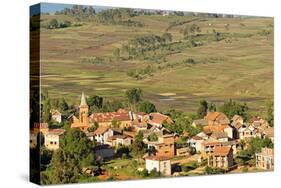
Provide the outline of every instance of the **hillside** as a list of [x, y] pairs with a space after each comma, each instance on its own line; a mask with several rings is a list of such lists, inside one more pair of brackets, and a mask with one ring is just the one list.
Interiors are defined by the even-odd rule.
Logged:
[[[54, 29], [41, 28], [42, 88], [48, 91], [52, 97], [64, 97], [75, 103], [83, 90], [87, 95], [98, 95], [110, 98], [114, 97], [122, 98], [128, 88], [139, 87], [144, 91], [144, 97], [152, 101], [160, 111], [170, 108], [177, 108], [187, 111], [194, 111], [198, 106], [198, 100], [205, 99], [218, 104], [230, 98], [247, 102], [252, 112], [263, 113], [265, 109], [265, 101], [273, 96], [273, 18], [212, 18], [196, 16], [181, 16], [141, 15], [132, 17], [127, 24], [114, 24], [102, 23], [90, 20], [80, 21], [80, 26]], [[162, 37], [164, 33], [172, 34], [172, 40], [158, 44], [145, 44], [143, 50], [139, 53], [140, 44], [134, 44], [141, 38], [153, 40], [158, 37]], [[52, 19], [74, 22], [78, 22], [72, 17], [65, 15], [43, 15], [41, 21], [42, 26], [46, 26]], [[201, 29], [192, 33], [188, 31], [184, 39], [185, 28], [190, 28], [194, 24]], [[136, 50], [128, 54], [123, 47], [127, 45], [131, 45], [131, 49]], [[116, 53], [116, 49], [120, 49], [120, 54]]]

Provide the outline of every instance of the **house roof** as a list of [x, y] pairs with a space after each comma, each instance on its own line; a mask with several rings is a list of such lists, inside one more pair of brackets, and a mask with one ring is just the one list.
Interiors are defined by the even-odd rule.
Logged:
[[130, 121], [131, 119], [128, 112], [105, 112], [103, 113], [93, 113], [90, 117], [92, 121], [100, 123], [98, 122], [112, 122], [113, 120], [122, 121]]
[[106, 127], [99, 127], [94, 131], [94, 135], [103, 134], [110, 129]]
[[170, 160], [170, 157], [165, 156], [161, 156], [155, 155], [157, 156], [153, 155], [150, 155], [152, 156], [146, 156], [145, 159], [151, 160], [162, 161], [166, 160]]
[[215, 121], [221, 124], [229, 124], [230, 122], [228, 118], [224, 113], [220, 112], [208, 112], [204, 119], [208, 120], [209, 121]]
[[[77, 128], [86, 127], [90, 126], [86, 123], [74, 122], [76, 123], [72, 123], [71, 126], [71, 128]], [[75, 117], [74, 115], [73, 117]]]
[[216, 146], [214, 149], [212, 154], [211, 155], [215, 156], [219, 155], [220, 156], [226, 156], [230, 153], [232, 149], [231, 150], [231, 146]]
[[272, 127], [268, 127], [270, 128], [267, 128], [263, 130], [265, 135], [269, 137], [274, 137], [274, 129]]
[[191, 138], [194, 140], [203, 140], [203, 138], [199, 136], [196, 135]]
[[65, 133], [65, 130], [63, 129], [50, 129], [47, 134], [48, 135], [58, 135], [59, 136]]
[[114, 135], [109, 137], [108, 137], [107, 141], [112, 141], [117, 139], [121, 139], [132, 138], [130, 136], [126, 135]]
[[158, 112], [153, 112], [155, 113], [150, 113], [149, 116], [149, 121], [150, 121], [157, 124], [162, 124], [166, 121], [168, 123], [173, 123], [173, 121], [169, 116], [162, 114]]
[[213, 132], [218, 132], [219, 131], [223, 132], [225, 128], [226, 128], [230, 127], [226, 125], [221, 125], [217, 126], [206, 126], [203, 128], [203, 132], [207, 134], [209, 134]]
[[211, 137], [215, 138], [216, 139], [224, 138], [228, 138], [227, 133], [225, 132], [221, 132], [215, 131], [217, 132], [213, 132], [211, 135]]

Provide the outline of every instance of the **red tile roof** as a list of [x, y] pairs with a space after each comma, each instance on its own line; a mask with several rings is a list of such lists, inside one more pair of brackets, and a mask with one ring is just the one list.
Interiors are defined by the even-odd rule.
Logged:
[[94, 135], [103, 134], [107, 131], [108, 131], [109, 128], [105, 127], [99, 127], [94, 131]]
[[164, 156], [159, 156], [151, 155], [153, 156], [149, 156], [145, 157], [145, 159], [152, 160], [162, 161], [166, 160], [170, 160], [170, 157]]
[[47, 134], [48, 135], [59, 135], [57, 136], [64, 134], [65, 132], [65, 130], [63, 129], [50, 129]]
[[229, 146], [218, 146], [220, 147], [215, 147], [212, 154], [214, 156], [219, 156], [217, 155], [222, 156], [227, 156], [231, 151], [231, 147]]

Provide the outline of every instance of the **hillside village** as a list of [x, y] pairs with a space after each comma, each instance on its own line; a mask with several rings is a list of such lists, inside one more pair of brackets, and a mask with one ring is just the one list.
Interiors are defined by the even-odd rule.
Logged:
[[[95, 160], [100, 162], [98, 170], [90, 166], [84, 166], [80, 171], [90, 177], [99, 177], [94, 180], [100, 180], [123, 179], [110, 174], [106, 167], [108, 162], [113, 161], [127, 159], [133, 159], [138, 161], [135, 167], [138, 174], [147, 177], [168, 176], [192, 175], [243, 172], [251, 171], [270, 170], [274, 170], [274, 154], [273, 149], [274, 137], [274, 133], [273, 129], [266, 120], [258, 117], [252, 117], [249, 121], [245, 122], [241, 116], [235, 115], [230, 119], [223, 113], [215, 111], [209, 112], [201, 119], [194, 119], [191, 126], [200, 130], [197, 134], [192, 136], [185, 131], [181, 134], [172, 131], [167, 128], [166, 124], [174, 126], [174, 120], [170, 117], [159, 112], [148, 113], [129, 111], [125, 109], [119, 109], [115, 112], [101, 112], [89, 114], [89, 107], [84, 93], [82, 93], [79, 108], [79, 112], [78, 116], [73, 114], [67, 118], [71, 124], [69, 130], [61, 128], [49, 128], [47, 123], [36, 123], [31, 131], [30, 148], [36, 148], [38, 143], [38, 139], [44, 139], [43, 147], [50, 151], [55, 152], [61, 148], [61, 141], [65, 136], [67, 132], [74, 129], [82, 133], [87, 139], [93, 143], [92, 151], [95, 156]], [[142, 143], [140, 149], [144, 151], [139, 158], [133, 158], [130, 154], [129, 149], [135, 142]], [[244, 154], [247, 149], [251, 149], [251, 145], [254, 139], [260, 139], [257, 141], [265, 141], [254, 155]], [[52, 120], [60, 123], [63, 118], [61, 114], [58, 110], [50, 110]], [[117, 171], [127, 167], [118, 164], [112, 168]], [[130, 179], [136, 179], [136, 175], [123, 178]], [[37, 137], [40, 133], [44, 137]], [[90, 129], [95, 125], [95, 129]]]
[[[60, 5], [54, 13], [45, 8], [49, 5], [43, 3], [39, 14], [35, 14], [30, 17], [30, 41], [32, 54], [31, 59], [31, 78], [30, 107], [30, 180], [45, 185], [52, 184], [141, 179], [152, 178], [249, 172], [270, 171], [274, 170], [274, 86], [273, 82], [274, 62], [274, 19], [269, 17], [259, 17], [173, 11], [150, 10], [76, 5], [70, 6]], [[40, 44], [40, 56], [36, 56], [37, 44]]]

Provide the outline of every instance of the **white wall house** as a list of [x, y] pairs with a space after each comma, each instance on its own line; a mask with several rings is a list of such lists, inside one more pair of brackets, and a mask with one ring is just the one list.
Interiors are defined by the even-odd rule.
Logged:
[[171, 164], [170, 159], [166, 157], [154, 156], [148, 156], [145, 161], [146, 161], [146, 168], [149, 173], [153, 170], [155, 169], [156, 171], [161, 173], [162, 175], [169, 176], [171, 175]]

